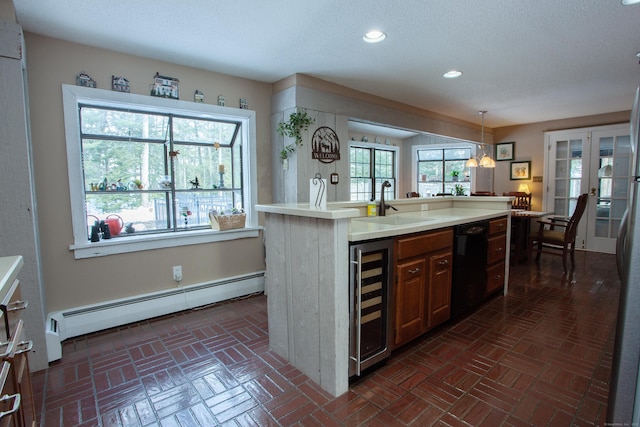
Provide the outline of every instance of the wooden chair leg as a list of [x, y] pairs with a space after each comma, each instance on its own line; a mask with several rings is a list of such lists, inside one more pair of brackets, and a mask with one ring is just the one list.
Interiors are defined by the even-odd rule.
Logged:
[[572, 271], [575, 267], [575, 261], [574, 250], [574, 246], [572, 244], [570, 251], [570, 255], [571, 259]]
[[541, 255], [542, 247], [542, 242], [540, 239], [537, 243], [537, 247], [536, 262], [540, 262], [539, 261]]
[[564, 250], [563, 249], [562, 258], [563, 271], [566, 272], [568, 271], [567, 268], [566, 264], [567, 252], [568, 251]]

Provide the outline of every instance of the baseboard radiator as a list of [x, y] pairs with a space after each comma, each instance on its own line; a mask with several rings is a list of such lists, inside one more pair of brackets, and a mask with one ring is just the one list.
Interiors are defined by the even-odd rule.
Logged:
[[198, 284], [121, 299], [49, 313], [46, 322], [46, 343], [49, 363], [62, 358], [62, 342], [66, 339], [151, 318], [207, 305], [217, 302], [264, 291], [264, 271], [246, 275], [231, 277], [216, 281]]

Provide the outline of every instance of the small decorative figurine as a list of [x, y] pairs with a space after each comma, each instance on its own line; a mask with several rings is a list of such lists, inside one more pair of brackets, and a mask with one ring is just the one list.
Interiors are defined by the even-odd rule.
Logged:
[[76, 78], [76, 84], [79, 86], [87, 87], [92, 88], [96, 88], [96, 83], [87, 73], [83, 71], [83, 72], [79, 73]]
[[196, 175], [195, 179], [190, 181], [191, 186], [192, 184], [192, 189], [198, 189], [200, 186], [200, 184]]
[[248, 109], [248, 103], [247, 99], [243, 98], [240, 98], [240, 108], [243, 109]]
[[225, 97], [223, 95], [219, 95], [218, 98], [218, 105], [221, 106], [225, 106]]
[[198, 90], [196, 90], [194, 94], [194, 102], [199, 103], [203, 103], [204, 101], [204, 93]]
[[179, 89], [178, 87], [179, 81], [177, 78], [162, 76], [156, 71], [154, 78], [154, 83], [150, 85], [151, 96], [163, 97], [166, 98], [179, 99]]
[[112, 74], [112, 90], [115, 91], [127, 93], [130, 93], [130, 87], [128, 79], [125, 78], [121, 76], [113, 76]]

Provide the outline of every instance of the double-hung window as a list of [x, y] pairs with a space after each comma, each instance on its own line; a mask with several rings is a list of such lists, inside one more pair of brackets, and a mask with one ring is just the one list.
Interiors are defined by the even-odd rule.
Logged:
[[470, 158], [471, 152], [470, 148], [426, 148], [417, 150], [417, 185], [418, 193], [423, 197], [445, 193], [446, 194], [452, 194], [456, 186], [461, 186], [464, 190], [465, 194], [469, 195], [471, 190], [470, 173], [469, 168], [466, 167], [466, 161]]
[[368, 200], [379, 198], [381, 186], [384, 181], [388, 181], [392, 186], [385, 189], [385, 197], [387, 200], [396, 198], [397, 155], [398, 153], [398, 148], [393, 146], [382, 146], [375, 144], [357, 143], [359, 144], [351, 143], [349, 156], [350, 168], [350, 199], [353, 201], [370, 201]]
[[[198, 234], [195, 244], [207, 240], [228, 240], [233, 233], [213, 233], [210, 224], [210, 213], [224, 214], [243, 213], [247, 215], [247, 228], [255, 227], [253, 207], [255, 203], [254, 122], [253, 113], [194, 103], [70, 86], [63, 86], [72, 212], [76, 257], [90, 256], [83, 249], [96, 252], [96, 247], [104, 246], [102, 255], [140, 249], [140, 245], [146, 248], [186, 244]], [[227, 234], [225, 238], [215, 238], [215, 234]]]

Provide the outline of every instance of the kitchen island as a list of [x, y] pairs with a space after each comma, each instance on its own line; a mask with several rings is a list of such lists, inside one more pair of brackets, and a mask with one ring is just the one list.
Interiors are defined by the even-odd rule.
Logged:
[[[270, 348], [334, 396], [340, 395], [348, 390], [349, 340], [349, 244], [384, 239], [501, 217], [507, 217], [507, 241], [509, 241], [511, 197], [450, 197], [401, 199], [389, 202], [397, 209], [392, 216], [366, 218], [366, 202], [347, 202], [329, 203], [324, 210], [306, 204], [289, 204], [257, 205], [255, 209], [265, 213], [266, 265], [265, 292], [268, 298], [268, 316]], [[508, 244], [507, 247], [504, 278], [504, 293], [508, 288]]]

